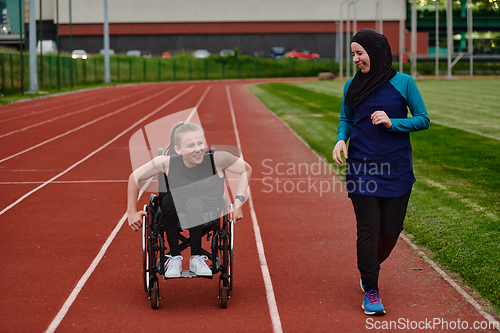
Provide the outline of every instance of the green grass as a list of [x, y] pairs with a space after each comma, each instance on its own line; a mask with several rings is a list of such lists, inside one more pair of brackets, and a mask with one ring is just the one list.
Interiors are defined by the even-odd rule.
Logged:
[[500, 138], [500, 104], [499, 106], [500, 98], [499, 94], [500, 90], [500, 80], [496, 79], [475, 79], [471, 82], [468, 78], [459, 80], [446, 82], [433, 80], [426, 80], [417, 83], [425, 102], [432, 120], [439, 123], [482, 133]]
[[[476, 132], [500, 138], [500, 111], [500, 80], [495, 78], [483, 78], [471, 80], [465, 79], [447, 81], [430, 79], [426, 80], [416, 81], [426, 105], [430, 117], [433, 122], [449, 126]], [[316, 81], [314, 82], [308, 82], [292, 83], [296, 86], [333, 96], [342, 97], [343, 88], [344, 82], [336, 81]]]
[[[405, 231], [413, 235], [413, 241], [430, 249], [433, 258], [450, 271], [457, 272], [463, 282], [475, 288], [499, 310], [500, 306], [500, 166], [500, 140], [475, 134], [470, 131], [497, 137], [500, 130], [499, 102], [499, 79], [462, 79], [457, 81], [439, 81], [429, 80], [417, 82], [426, 103], [431, 121], [438, 119], [440, 124], [445, 123], [465, 130], [431, 123], [429, 130], [411, 134], [414, 168], [417, 180], [414, 186], [405, 223]], [[344, 81], [317, 81], [297, 83], [269, 83], [248, 87], [251, 91], [288, 124], [316, 151], [332, 163], [331, 152], [335, 144]]]

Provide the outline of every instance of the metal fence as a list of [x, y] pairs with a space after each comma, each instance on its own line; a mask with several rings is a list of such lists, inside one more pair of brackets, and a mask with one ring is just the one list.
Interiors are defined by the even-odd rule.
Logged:
[[[331, 59], [314, 61], [285, 58], [274, 59], [270, 58], [259, 58], [247, 56], [235, 57], [221, 57], [198, 59], [190, 57], [164, 58], [159, 57], [141, 58], [122, 56], [112, 56], [110, 60], [110, 74], [112, 83], [130, 83], [199, 80], [210, 80], [295, 77], [313, 77], [322, 72], [330, 72], [337, 76], [339, 72], [339, 64]], [[38, 86], [40, 90], [55, 91], [75, 86], [94, 85], [104, 83], [104, 56], [91, 56], [87, 59], [73, 59], [68, 56], [49, 56], [38, 57], [37, 69], [38, 73]], [[17, 93], [27, 91], [29, 87], [29, 55], [24, 55], [24, 77], [21, 81], [20, 54], [10, 54], [2, 53], [0, 57], [1, 94]], [[474, 73], [482, 75], [500, 75], [499, 57], [476, 58]], [[418, 70], [419, 75], [434, 75], [435, 67], [431, 60], [419, 59]], [[454, 66], [454, 71], [458, 74], [468, 74], [467, 60]], [[409, 64], [404, 64], [403, 68], [404, 72], [409, 73], [411, 69]], [[445, 70], [446, 63], [443, 59], [440, 65], [440, 73]], [[394, 62], [393, 67], [398, 69], [398, 64]], [[344, 63], [344, 67], [351, 64]]]
[[[110, 73], [112, 83], [130, 83], [195, 80], [212, 80], [285, 77], [305, 77], [316, 76], [321, 72], [338, 73], [338, 64], [332, 60], [322, 60], [314, 61], [283, 58], [278, 59], [246, 57], [223, 57], [199, 59], [187, 57], [171, 58], [141, 58], [121, 56], [110, 57]], [[65, 56], [51, 56], [43, 55], [43, 64], [38, 56], [38, 85], [40, 90], [50, 90], [73, 86], [99, 84], [104, 82], [104, 56], [92, 56], [87, 59], [75, 59]], [[19, 54], [0, 54], [1, 80], [2, 93], [25, 91], [29, 88], [29, 66], [28, 55], [24, 55], [24, 74], [23, 87], [21, 87], [21, 70]]]

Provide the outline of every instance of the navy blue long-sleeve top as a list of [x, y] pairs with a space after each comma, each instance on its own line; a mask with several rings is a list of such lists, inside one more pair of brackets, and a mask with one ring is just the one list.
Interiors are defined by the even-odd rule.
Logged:
[[[348, 80], [344, 87], [343, 100], [337, 136], [337, 141], [350, 139], [346, 164], [346, 190], [350, 193], [360, 195], [371, 195], [379, 197], [398, 197], [409, 191], [415, 181], [412, 163], [412, 150], [410, 142], [409, 132], [428, 129], [430, 122], [424, 102], [416, 85], [411, 76], [398, 72], [394, 77], [379, 87], [369, 95], [354, 109], [345, 105], [345, 97], [352, 79]], [[387, 129], [384, 124], [372, 125], [371, 113], [379, 110], [385, 111], [392, 123], [391, 129]], [[408, 118], [408, 108], [413, 116]]]

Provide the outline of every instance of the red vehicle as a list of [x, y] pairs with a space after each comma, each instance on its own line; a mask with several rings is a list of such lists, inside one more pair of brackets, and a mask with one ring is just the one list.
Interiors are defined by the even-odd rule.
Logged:
[[311, 53], [310, 51], [306, 50], [299, 50], [295, 49], [291, 51], [286, 53], [285, 56], [287, 57], [299, 59], [314, 60], [319, 60], [320, 58], [319, 54], [315, 53]]

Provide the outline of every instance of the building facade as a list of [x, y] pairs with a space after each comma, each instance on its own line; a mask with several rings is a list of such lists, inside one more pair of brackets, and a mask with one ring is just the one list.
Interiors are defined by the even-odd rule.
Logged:
[[[267, 56], [272, 47], [277, 47], [306, 49], [318, 53], [324, 58], [338, 57], [338, 43], [339, 19], [343, 20], [343, 32], [347, 29], [346, 20], [350, 20], [349, 31], [354, 29], [352, 20], [356, 20], [357, 29], [382, 27], [390, 42], [395, 56], [399, 56], [399, 22], [406, 19], [406, 0], [360, 0], [347, 2], [343, 0], [209, 0], [141, 0], [108, 0], [108, 14], [110, 38], [110, 47], [117, 53], [124, 53], [128, 50], [136, 49], [150, 52], [156, 56], [165, 51], [191, 51], [197, 49], [206, 49], [213, 53], [217, 53], [222, 49], [230, 49], [239, 48], [243, 54]], [[103, 0], [71, 0], [71, 19], [68, 0], [42, 0], [42, 18], [57, 23], [56, 7], [58, 3], [60, 45], [62, 50], [69, 50], [70, 20], [73, 49], [83, 49], [91, 53], [98, 53], [103, 47], [103, 31], [104, 11]], [[417, 53], [427, 54], [427, 32], [418, 35]], [[407, 33], [406, 46], [409, 51], [409, 33]], [[37, 1], [37, 18], [40, 15]]]

